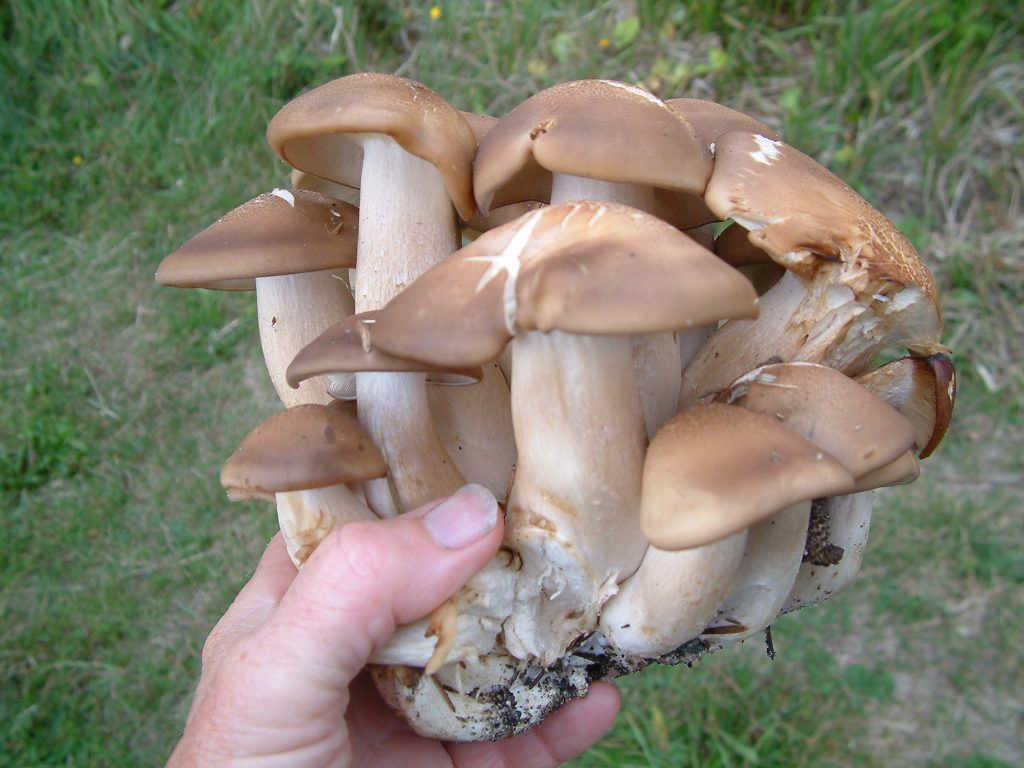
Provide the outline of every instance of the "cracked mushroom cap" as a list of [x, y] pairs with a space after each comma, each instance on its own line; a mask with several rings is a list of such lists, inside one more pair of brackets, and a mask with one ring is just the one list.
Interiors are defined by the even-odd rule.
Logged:
[[746, 279], [693, 240], [656, 217], [616, 203], [577, 202], [546, 207], [480, 236], [477, 240], [420, 276], [381, 311], [373, 328], [375, 346], [401, 357], [418, 357], [442, 365], [480, 365], [496, 358], [510, 339], [520, 332], [560, 330], [571, 333], [603, 335], [641, 334], [676, 330], [731, 317], [753, 317], [758, 309], [756, 295]]
[[686, 549], [712, 543], [752, 525], [793, 504], [818, 497], [849, 493], [854, 486], [853, 475], [836, 459], [773, 418], [740, 407], [713, 402], [683, 410], [659, 429], [649, 446], [644, 463], [640, 511], [642, 531], [653, 546], [668, 550]]
[[158, 268], [156, 279], [159, 284], [168, 286], [233, 290], [254, 290], [256, 278], [355, 267], [358, 220], [358, 210], [352, 205], [312, 190], [304, 189], [276, 189], [260, 195], [226, 214], [165, 258]]
[[221, 483], [233, 498], [272, 497], [275, 493], [320, 488], [339, 484], [360, 482], [385, 476], [388, 470], [381, 455], [357, 420], [348, 414], [350, 409], [342, 405], [305, 404], [296, 406], [271, 416], [252, 430], [224, 465], [221, 474]]
[[762, 366], [739, 379], [718, 397], [718, 401], [740, 406], [774, 418], [777, 422], [801, 435], [837, 460], [857, 478], [893, 462], [914, 445], [914, 425], [898, 411], [851, 378], [826, 366], [810, 363], [780, 363]]
[[472, 163], [477, 144], [472, 130], [461, 113], [436, 92], [417, 82], [388, 74], [362, 73], [339, 78], [299, 96], [284, 106], [271, 120], [267, 129], [267, 140], [276, 153], [292, 167], [353, 188], [360, 188], [362, 163], [361, 134], [382, 134], [390, 137], [409, 153], [434, 165], [443, 177], [451, 199], [463, 220], [471, 218], [476, 210], [472, 188]]
[[936, 449], [949, 427], [956, 396], [956, 374], [951, 360], [946, 354], [938, 354], [927, 357], [902, 357], [875, 370], [857, 377], [857, 381], [869, 390], [908, 417], [915, 427], [915, 443], [921, 459], [927, 458]]
[[[583, 80], [553, 86], [526, 100], [498, 122], [483, 139], [474, 162], [474, 188], [479, 207], [483, 210], [525, 201], [550, 201], [553, 172], [613, 182], [649, 185], [656, 188], [684, 193], [691, 199], [702, 194], [711, 172], [712, 154], [686, 121], [650, 92], [628, 84], [606, 80]], [[685, 221], [670, 217], [677, 226], [695, 226], [704, 223], [702, 214]]]
[[890, 324], [896, 336], [889, 343], [904, 343], [914, 352], [927, 355], [946, 350], [940, 343], [941, 319], [935, 282], [908, 239], [885, 217], [828, 170], [793, 147], [759, 134], [735, 132], [718, 137], [714, 170], [705, 193], [705, 202], [722, 219], [732, 218], [749, 231], [750, 242], [808, 282], [831, 266], [839, 270], [830, 279], [849, 288], [860, 303], [872, 306], [875, 316]]
[[481, 367], [447, 368], [418, 360], [398, 357], [381, 350], [373, 343], [373, 329], [380, 311], [369, 311], [350, 316], [328, 328], [298, 353], [288, 367], [285, 377], [291, 387], [297, 388], [302, 381], [312, 377], [327, 374], [369, 372], [425, 372], [433, 375], [427, 377], [436, 383], [469, 384], [480, 381], [484, 376]]

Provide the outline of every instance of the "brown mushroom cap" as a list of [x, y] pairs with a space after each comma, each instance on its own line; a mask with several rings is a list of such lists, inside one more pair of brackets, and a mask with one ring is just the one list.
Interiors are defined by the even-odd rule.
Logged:
[[773, 418], [779, 423], [796, 432], [841, 462], [856, 478], [893, 462], [914, 445], [914, 428], [910, 421], [889, 405], [852, 379], [828, 367], [810, 363], [781, 363], [763, 366], [742, 377], [717, 397], [719, 401], [741, 406]]
[[823, 260], [842, 263], [857, 274], [846, 282], [860, 295], [870, 296], [883, 284], [888, 297], [907, 286], [917, 286], [935, 306], [935, 328], [939, 329], [937, 292], [931, 275], [907, 238], [892, 223], [843, 182], [811, 158], [788, 145], [757, 134], [735, 132], [722, 135], [716, 143], [715, 168], [705, 194], [706, 203], [721, 219], [732, 218], [749, 230], [751, 243], [806, 279], [812, 279]]
[[748, 236], [748, 231], [737, 223], [733, 223], [728, 226], [715, 238], [714, 249], [717, 256], [732, 266], [737, 267], [774, 263], [770, 256], [763, 250], [752, 243]]
[[839, 461], [770, 417], [742, 408], [719, 403], [692, 407], [677, 414], [658, 431], [648, 449], [644, 464], [640, 523], [646, 537], [657, 548], [673, 550], [699, 546], [724, 538], [802, 500], [851, 492], [855, 479]]
[[303, 380], [320, 375], [336, 373], [373, 372], [424, 372], [437, 374], [431, 379], [438, 383], [474, 383], [483, 379], [483, 370], [478, 367], [462, 367], [451, 369], [418, 360], [398, 357], [378, 349], [372, 340], [373, 328], [380, 311], [370, 311], [353, 315], [331, 326], [299, 352], [288, 367], [285, 377], [290, 386], [297, 388]]
[[906, 451], [893, 461], [857, 478], [853, 493], [857, 493], [897, 485], [908, 484], [916, 480], [920, 473], [920, 463], [912, 451]]
[[293, 167], [350, 187], [359, 188], [361, 183], [362, 150], [354, 134], [383, 134], [389, 136], [408, 152], [434, 165], [441, 174], [454, 205], [465, 220], [472, 217], [476, 209], [472, 191], [471, 166], [477, 143], [472, 130], [460, 112], [434, 91], [417, 82], [387, 74], [362, 73], [336, 79], [298, 97], [284, 106], [271, 120], [267, 129], [267, 140], [276, 153]]
[[702, 194], [711, 170], [711, 153], [686, 121], [655, 96], [635, 86], [607, 80], [584, 80], [557, 85], [540, 92], [518, 106], [494, 126], [482, 141], [474, 165], [474, 187], [479, 207], [484, 210], [524, 201], [550, 201], [553, 172], [608, 181], [641, 184], [696, 195]]
[[927, 357], [902, 357], [856, 378], [858, 382], [906, 416], [915, 426], [915, 443], [920, 452], [920, 458], [927, 458], [940, 443], [949, 426], [956, 395], [956, 375], [951, 359], [946, 354], [938, 354]]
[[[531, 211], [541, 207], [543, 203], [536, 201], [524, 201], [500, 207], [486, 213], [480, 210], [470, 219], [462, 222], [467, 228], [476, 232], [484, 232], [512, 221]], [[492, 116], [472, 113], [462, 112], [463, 117], [473, 132], [478, 144], [482, 141], [494, 126], [498, 123], [498, 119]]]
[[[775, 140], [782, 138], [769, 127], [749, 116], [716, 102], [700, 98], [671, 98], [665, 100], [673, 111], [683, 116], [693, 128], [702, 143], [709, 148], [714, 156], [719, 136], [734, 131], [757, 133]], [[670, 198], [659, 190], [656, 194], [659, 216], [674, 223], [681, 217], [687, 217], [689, 221], [711, 222], [719, 219], [702, 201], [683, 201], [677, 196]], [[718, 253], [729, 263], [737, 267], [741, 265]], [[771, 261], [762, 250], [760, 259]], [[679, 209], [685, 205], [688, 210], [684, 212]]]
[[375, 346], [401, 357], [415, 357], [446, 365], [478, 365], [496, 358], [513, 335], [519, 332], [560, 330], [572, 333], [625, 335], [672, 331], [730, 317], [749, 317], [756, 314], [756, 295], [745, 278], [690, 238], [659, 219], [623, 205], [598, 201], [552, 205], [487, 233], [424, 274], [393, 299], [378, 316], [374, 328]]
[[156, 279], [161, 285], [229, 290], [253, 290], [256, 278], [295, 274], [355, 267], [358, 211], [354, 206], [315, 191], [305, 189], [277, 190], [260, 195], [226, 214], [165, 258], [158, 268]]
[[249, 433], [226, 463], [221, 473], [221, 484], [231, 492], [247, 495], [269, 495], [281, 492], [307, 490], [345, 483], [361, 482], [386, 475], [387, 468], [381, 455], [357, 421], [346, 413], [343, 406], [307, 404], [293, 407], [268, 418]]
[[686, 119], [706, 146], [714, 145], [720, 136], [726, 133], [738, 131], [760, 134], [774, 140], [782, 138], [775, 131], [751, 117], [743, 113], [712, 101], [689, 98], [666, 99], [667, 105]]

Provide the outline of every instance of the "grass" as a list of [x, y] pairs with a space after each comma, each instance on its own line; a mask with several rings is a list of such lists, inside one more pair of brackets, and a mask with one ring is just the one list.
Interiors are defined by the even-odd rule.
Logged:
[[643, 84], [661, 95], [711, 97], [752, 113], [841, 174], [902, 225], [936, 273], [960, 376], [960, 404], [952, 432], [917, 484], [889, 494], [878, 513], [864, 571], [851, 590], [826, 605], [780, 620], [774, 631], [779, 657], [770, 663], [756, 643], [719, 654], [690, 669], [654, 669], [621, 684], [628, 704], [615, 730], [577, 766], [1006, 766], [1019, 764], [1024, 657], [1022, 617], [1024, 445], [1024, 226], [1020, 225], [1024, 138], [1024, 66], [1018, 8], [1004, 2], [696, 2], [442, 3], [436, 21], [421, 4], [336, 2], [272, 3], [15, 0], [0, 7], [0, 175], [0, 295], [7, 313], [0, 339], [0, 497], [4, 535], [0, 571], [0, 766], [161, 765], [182, 724], [204, 636], [246, 577], [275, 523], [267, 508], [226, 504], [216, 482], [219, 465], [251, 425], [277, 407], [262, 373], [250, 296], [157, 290], [151, 276], [162, 256], [213, 218], [285, 178], [261, 136], [268, 117], [302, 89], [354, 70], [398, 71], [429, 84], [461, 108], [501, 115], [535, 90], [574, 77], [610, 77]]

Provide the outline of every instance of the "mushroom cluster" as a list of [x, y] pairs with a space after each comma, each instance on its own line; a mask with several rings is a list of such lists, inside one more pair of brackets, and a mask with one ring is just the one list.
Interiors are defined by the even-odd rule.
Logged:
[[691, 99], [662, 100], [632, 85], [604, 80], [564, 83], [532, 96], [501, 119], [463, 113], [420, 83], [388, 75], [359, 73], [323, 85], [287, 103], [268, 125], [269, 145], [293, 168], [290, 189], [273, 189], [229, 213], [163, 260], [156, 277], [164, 285], [256, 291], [263, 356], [285, 410], [256, 427], [225, 465], [221, 479], [233, 497], [271, 499], [292, 557], [299, 568], [327, 533], [349, 521], [398, 515], [473, 482], [489, 487], [506, 509], [505, 547], [463, 590], [423, 621], [403, 627], [374, 657], [376, 682], [384, 698], [423, 735], [463, 741], [504, 737], [534, 724], [596, 679], [633, 672], [652, 662], [683, 663], [763, 631], [779, 614], [819, 602], [850, 583], [864, 555], [875, 488], [913, 481], [947, 429], [956, 390], [933, 279], [908, 241], [889, 221], [840, 180], [756, 120], [717, 104]]

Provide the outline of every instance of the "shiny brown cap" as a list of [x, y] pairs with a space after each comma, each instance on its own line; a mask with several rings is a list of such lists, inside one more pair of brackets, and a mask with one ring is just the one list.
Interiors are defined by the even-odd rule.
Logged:
[[354, 134], [383, 134], [389, 136], [409, 153], [434, 165], [443, 177], [450, 196], [461, 217], [468, 220], [475, 212], [471, 178], [473, 158], [477, 145], [473, 132], [460, 112], [434, 91], [417, 82], [387, 74], [361, 73], [334, 80], [302, 95], [285, 105], [271, 120], [267, 129], [267, 140], [276, 153], [293, 167], [357, 189], [361, 184], [362, 150]]
[[474, 165], [474, 187], [478, 204], [482, 210], [524, 201], [550, 201], [553, 172], [607, 181], [642, 184], [697, 196], [701, 195], [711, 171], [711, 153], [687, 122], [658, 98], [635, 86], [608, 80], [584, 80], [552, 86], [528, 99], [499, 121], [482, 140]]
[[704, 144], [710, 147], [715, 144], [720, 136], [726, 133], [738, 131], [760, 134], [774, 140], [782, 138], [775, 131], [751, 117], [743, 113], [712, 101], [689, 98], [666, 99], [667, 105], [685, 118], [694, 129]]
[[307, 404], [293, 407], [272, 416], [253, 429], [226, 463], [221, 473], [221, 484], [233, 495], [244, 497], [319, 488], [344, 483], [360, 482], [384, 476], [388, 471], [383, 458], [359, 423], [345, 412], [344, 406]]
[[914, 445], [914, 427], [907, 418], [852, 379], [826, 366], [809, 363], [781, 363], [763, 366], [742, 377], [715, 399], [744, 407], [775, 419], [778, 423], [796, 432], [842, 463], [857, 478], [894, 461]]
[[[487, 212], [478, 209], [476, 213], [470, 219], [460, 221], [463, 225], [474, 232], [481, 233], [510, 222], [542, 206], [540, 201], [523, 201], [499, 207]], [[473, 132], [478, 144], [482, 141], [494, 126], [498, 123], [498, 119], [492, 116], [463, 112], [461, 113]]]
[[397, 357], [381, 350], [373, 342], [373, 328], [380, 311], [369, 311], [350, 316], [328, 328], [300, 351], [288, 366], [285, 377], [291, 387], [297, 388], [302, 381], [318, 375], [357, 372], [426, 372], [435, 374], [431, 379], [439, 383], [475, 383], [483, 378], [482, 368], [469, 366], [452, 369], [414, 359]]
[[166, 257], [157, 269], [156, 280], [160, 285], [228, 290], [253, 290], [257, 278], [355, 267], [358, 218], [358, 210], [352, 205], [311, 190], [301, 189], [276, 189], [260, 195], [225, 215]]
[[922, 459], [928, 457], [940, 443], [949, 426], [956, 397], [956, 376], [952, 360], [945, 354], [938, 354], [927, 357], [902, 357], [856, 378], [867, 389], [902, 413], [915, 425], [915, 444]]
[[582, 334], [640, 334], [681, 329], [731, 317], [756, 316], [756, 295], [745, 278], [683, 233], [653, 216], [616, 203], [578, 202], [546, 207], [489, 232], [427, 272], [394, 298], [379, 314], [373, 332], [376, 346], [400, 357], [414, 356], [444, 365], [479, 365], [496, 358], [513, 335], [521, 332], [558, 330]]
[[792, 504], [814, 498], [851, 492], [855, 480], [841, 463], [793, 431], [777, 423], [773, 418], [739, 407], [718, 403], [692, 407], [677, 414], [658, 430], [649, 447], [644, 462], [641, 504], [641, 527], [648, 540], [657, 548], [673, 550], [702, 546], [742, 530]]

